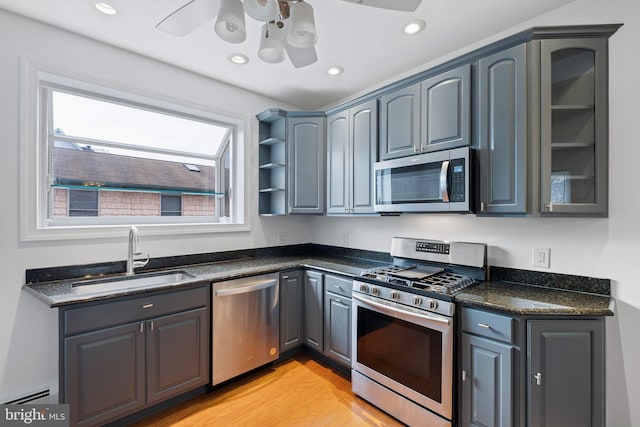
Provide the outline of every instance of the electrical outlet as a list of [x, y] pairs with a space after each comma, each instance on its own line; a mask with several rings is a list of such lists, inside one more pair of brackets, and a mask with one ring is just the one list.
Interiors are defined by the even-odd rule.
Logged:
[[532, 265], [535, 267], [550, 268], [550, 248], [542, 247], [533, 247], [533, 252]]
[[277, 242], [278, 244], [282, 244], [286, 243], [286, 236], [284, 232], [280, 231], [277, 234]]

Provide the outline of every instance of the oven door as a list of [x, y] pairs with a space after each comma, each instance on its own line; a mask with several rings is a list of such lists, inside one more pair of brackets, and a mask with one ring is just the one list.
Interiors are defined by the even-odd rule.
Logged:
[[353, 369], [410, 400], [448, 419], [452, 419], [453, 343], [453, 319], [451, 318], [354, 292], [352, 322]]

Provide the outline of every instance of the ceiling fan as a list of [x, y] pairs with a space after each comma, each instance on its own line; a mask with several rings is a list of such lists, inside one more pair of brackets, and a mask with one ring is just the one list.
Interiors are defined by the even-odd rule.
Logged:
[[[312, 6], [304, 0], [242, 0], [190, 0], [159, 22], [155, 27], [165, 32], [177, 36], [184, 36], [217, 16], [214, 28], [217, 35], [227, 42], [242, 43], [246, 37], [244, 14], [263, 23], [260, 46], [258, 53], [259, 58], [268, 63], [278, 63], [283, 61], [286, 53], [295, 68], [300, 68], [318, 61], [315, 46], [317, 38]], [[406, 11], [415, 11], [423, 0], [342, 0], [348, 2], [391, 10]]]

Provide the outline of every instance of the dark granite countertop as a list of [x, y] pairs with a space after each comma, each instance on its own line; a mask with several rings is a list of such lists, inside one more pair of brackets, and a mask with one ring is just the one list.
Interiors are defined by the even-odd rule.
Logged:
[[581, 316], [610, 316], [614, 315], [615, 300], [611, 296], [562, 290], [545, 287], [495, 281], [488, 281], [475, 286], [465, 289], [455, 297], [456, 302], [469, 306], [494, 310], [519, 315]]
[[[124, 263], [109, 263], [27, 270], [27, 283], [22, 287], [51, 307], [55, 307], [146, 293], [152, 291], [169, 290], [255, 275], [264, 274], [301, 268], [309, 268], [356, 278], [364, 270], [388, 264], [392, 261], [388, 254], [352, 249], [313, 245], [295, 245], [290, 247], [271, 249], [246, 250], [155, 259], [152, 268], [141, 273], [172, 270], [184, 270], [195, 277], [167, 284], [98, 292], [89, 292], [75, 293], [72, 284], [84, 278], [103, 278], [123, 275]], [[466, 305], [520, 315], [588, 316], [613, 316], [614, 299], [610, 297], [610, 281], [606, 279], [496, 267], [492, 267], [490, 280], [464, 290], [454, 297], [457, 302]]]
[[152, 291], [174, 289], [197, 285], [203, 282], [219, 281], [298, 268], [310, 268], [352, 277], [359, 275], [361, 271], [381, 265], [381, 262], [345, 257], [316, 256], [312, 257], [288, 256], [276, 256], [272, 257], [246, 258], [235, 260], [183, 266], [171, 268], [171, 270], [182, 270], [194, 275], [196, 277], [169, 284], [157, 285], [125, 289], [114, 291], [78, 294], [74, 293], [72, 284], [82, 279], [78, 278], [37, 283], [28, 283], [22, 287], [51, 307], [57, 307], [72, 304], [95, 301], [124, 296], [134, 295]]

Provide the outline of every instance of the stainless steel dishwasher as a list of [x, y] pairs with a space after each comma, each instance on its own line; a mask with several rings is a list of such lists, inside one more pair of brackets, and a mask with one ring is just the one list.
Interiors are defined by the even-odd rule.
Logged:
[[275, 273], [213, 283], [212, 302], [212, 385], [218, 384], [246, 372], [275, 360], [279, 357], [279, 297], [278, 274]]

